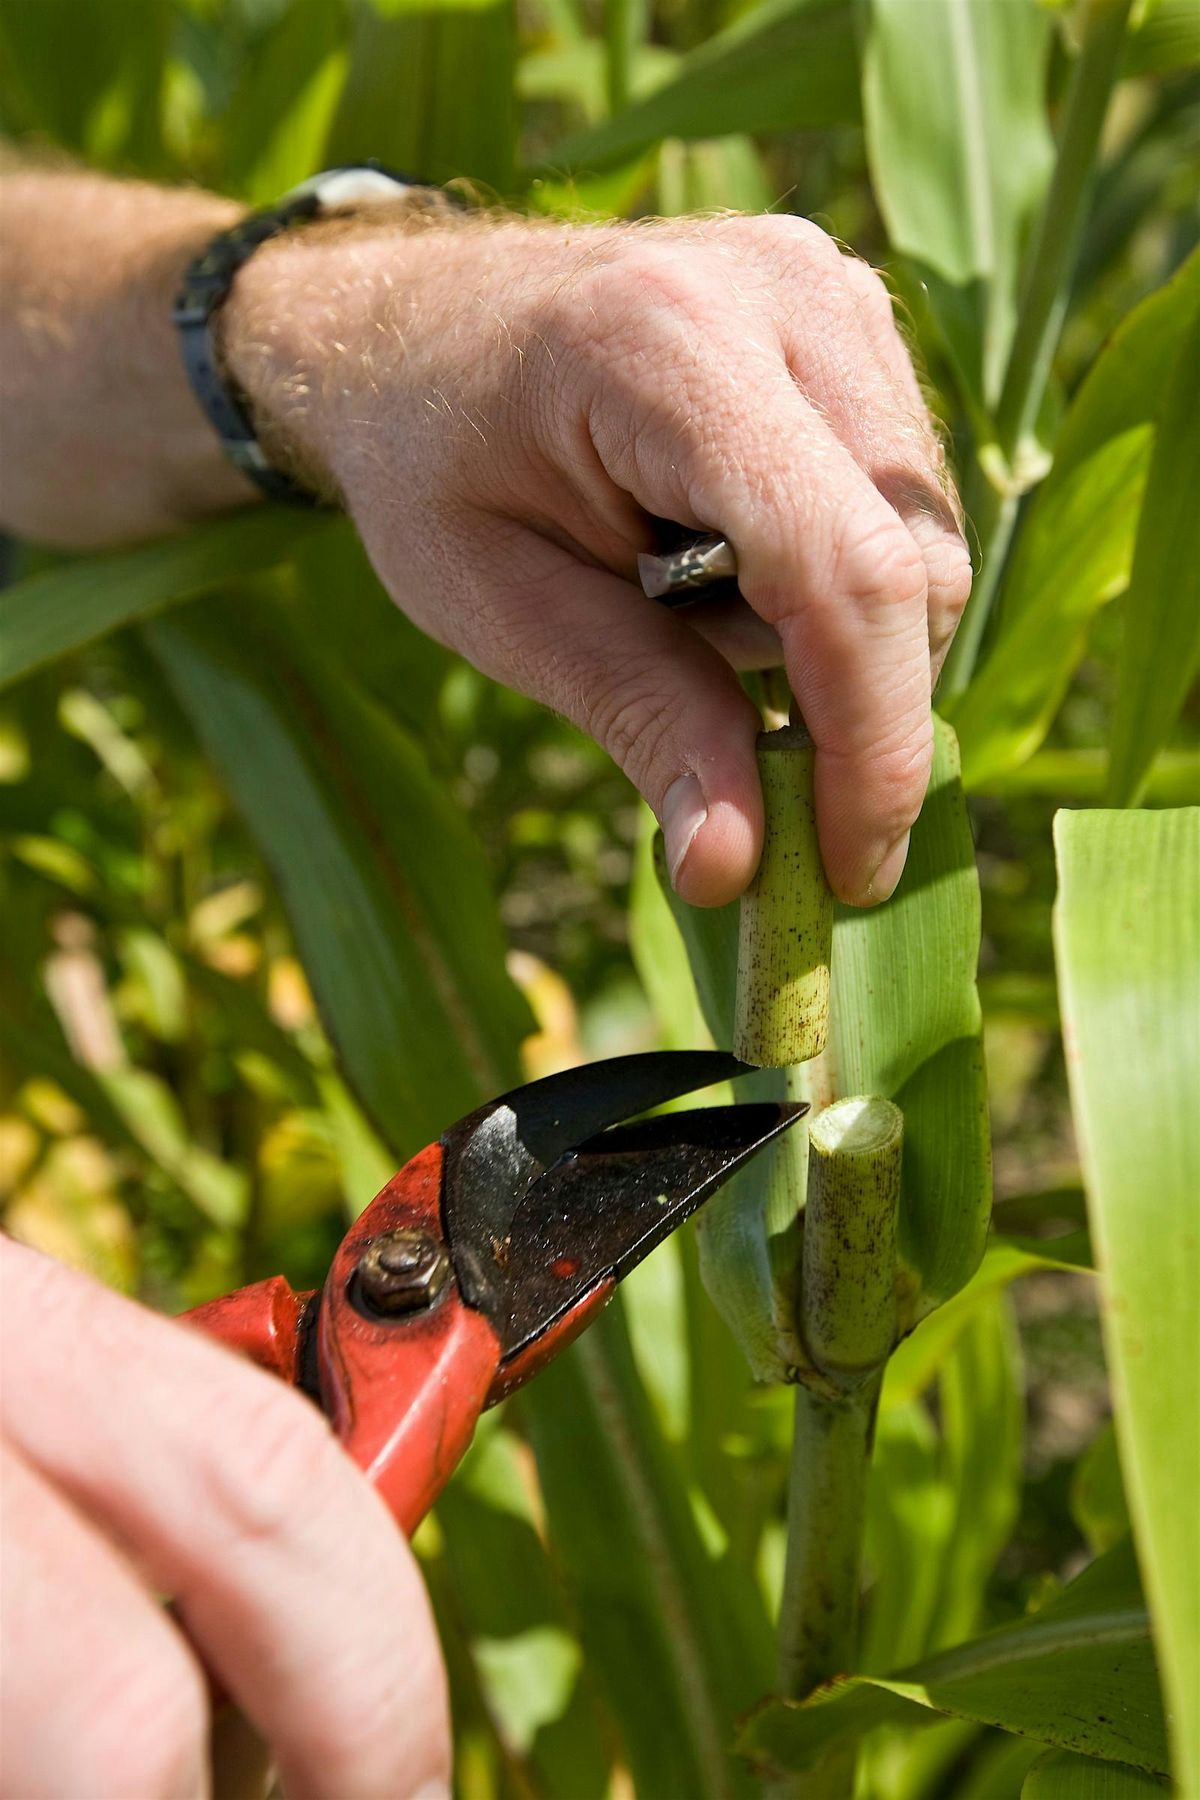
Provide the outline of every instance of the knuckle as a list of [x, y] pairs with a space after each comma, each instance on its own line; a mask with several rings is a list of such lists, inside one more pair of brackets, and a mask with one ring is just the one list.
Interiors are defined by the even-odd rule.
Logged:
[[874, 802], [873, 810], [878, 824], [888, 836], [897, 836], [914, 823], [924, 799], [932, 760], [933, 743], [931, 718], [927, 710], [906, 731], [897, 743], [875, 753], [871, 759], [870, 778]]
[[790, 214], [764, 214], [750, 220], [755, 239], [794, 260], [798, 257], [811, 264], [832, 268], [840, 262], [840, 254], [834, 241], [825, 230], [807, 218]]
[[842, 273], [874, 327], [889, 330], [894, 328], [895, 318], [891, 293], [881, 276], [865, 262], [854, 256], [843, 256], [842, 261]]
[[660, 765], [665, 747], [677, 730], [680, 709], [678, 701], [662, 691], [661, 666], [625, 669], [610, 684], [588, 696], [584, 708], [584, 726], [643, 791], [654, 769]]
[[970, 553], [966, 544], [957, 534], [946, 533], [935, 553], [929, 553], [930, 566], [930, 586], [936, 586], [940, 608], [951, 621], [956, 623], [963, 613], [971, 592], [973, 577]]
[[919, 548], [899, 518], [887, 508], [882, 506], [844, 516], [836, 533], [833, 549], [834, 592], [857, 601], [897, 608], [925, 604], [928, 591], [928, 575]]

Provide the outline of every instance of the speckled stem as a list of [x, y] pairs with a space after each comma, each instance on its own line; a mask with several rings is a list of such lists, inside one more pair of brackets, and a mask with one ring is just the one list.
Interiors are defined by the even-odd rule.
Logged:
[[903, 1138], [903, 1115], [895, 1105], [879, 1096], [841, 1099], [810, 1120], [807, 1205], [805, 1210], [801, 1290], [802, 1337], [813, 1364], [838, 1387], [851, 1388], [870, 1377], [887, 1360], [896, 1336], [895, 1249]]
[[875, 1413], [883, 1369], [848, 1397], [832, 1401], [800, 1385], [796, 1390], [784, 1585], [779, 1627], [779, 1691], [787, 1698], [802, 1699], [823, 1681], [854, 1668], [866, 1489]]
[[818, 849], [814, 799], [814, 748], [804, 727], [792, 726], [759, 736], [758, 759], [765, 809], [764, 850], [759, 870], [741, 902], [733, 1053], [757, 1067], [781, 1067], [809, 1060], [823, 1049], [827, 1038], [833, 901]]

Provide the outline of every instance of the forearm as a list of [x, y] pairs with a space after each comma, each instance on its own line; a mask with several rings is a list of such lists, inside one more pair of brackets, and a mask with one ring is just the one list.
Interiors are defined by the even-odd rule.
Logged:
[[110, 544], [152, 535], [256, 498], [256, 490], [227, 461], [186, 380], [170, 316], [171, 300], [188, 261], [242, 211], [235, 203], [209, 194], [120, 182], [82, 172], [16, 169], [0, 175], [0, 402], [4, 453], [0, 461], [0, 525], [22, 536], [71, 548]]

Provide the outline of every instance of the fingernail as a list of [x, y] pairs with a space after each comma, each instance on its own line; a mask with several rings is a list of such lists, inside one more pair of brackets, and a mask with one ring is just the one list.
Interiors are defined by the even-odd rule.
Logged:
[[423, 1784], [410, 1795], [410, 1800], [452, 1800], [450, 1783], [438, 1780], [434, 1780]]
[[664, 836], [667, 863], [673, 887], [677, 885], [677, 878], [694, 840], [708, 816], [708, 808], [698, 776], [689, 771], [677, 778], [668, 789], [663, 800], [661, 820]]
[[906, 830], [890, 847], [877, 866], [867, 886], [865, 898], [867, 904], [873, 904], [887, 899], [893, 892], [899, 881], [904, 868], [910, 841], [910, 832]]

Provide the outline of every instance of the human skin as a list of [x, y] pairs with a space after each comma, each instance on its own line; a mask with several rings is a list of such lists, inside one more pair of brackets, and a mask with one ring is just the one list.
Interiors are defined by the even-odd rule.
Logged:
[[[821, 849], [834, 888], [851, 903], [879, 901], [895, 886], [929, 773], [931, 686], [970, 588], [969, 561], [937, 445], [882, 282], [810, 223], [785, 216], [574, 228], [502, 218], [437, 219], [380, 212], [269, 242], [239, 274], [221, 320], [222, 349], [272, 457], [347, 507], [386, 587], [414, 621], [490, 674], [554, 706], [596, 737], [629, 774], [663, 823], [672, 878], [685, 900], [718, 905], [743, 890], [760, 856], [761, 804], [754, 754], [758, 718], [731, 669], [783, 662], [814, 740]], [[307, 1403], [202, 1339], [4, 1243], [3, 1461], [5, 1789], [23, 1794], [201, 1795], [207, 1788], [204, 1659], [271, 1746], [293, 1796], [400, 1796], [446, 1788], [446, 1702], [426, 1601], [400, 1534]], [[24, 537], [74, 548], [123, 544], [260, 498], [224, 459], [183, 375], [168, 308], [185, 265], [240, 209], [221, 199], [66, 172], [16, 170], [0, 178], [1, 523]], [[643, 597], [634, 572], [657, 517], [725, 533], [737, 548], [744, 604], [677, 617]]]
[[[752, 743], [759, 721], [730, 667], [782, 661], [815, 745], [818, 830], [827, 873], [842, 899], [864, 904], [887, 897], [899, 876], [931, 762], [930, 688], [970, 589], [970, 564], [938, 447], [882, 281], [807, 220], [774, 215], [581, 228], [501, 218], [398, 217], [388, 211], [295, 233], [266, 244], [239, 273], [221, 322], [224, 352], [271, 454], [345, 503], [389, 592], [418, 624], [489, 673], [562, 711], [611, 751], [662, 821], [674, 885], [692, 903], [719, 904], [737, 897], [757, 866], [763, 817]], [[185, 262], [238, 211], [222, 199], [71, 175], [16, 171], [0, 183], [0, 237], [7, 263], [0, 327], [0, 395], [20, 428], [6, 432], [0, 519], [17, 533], [71, 546], [124, 542], [254, 498], [253, 489], [225, 464], [183, 378], [167, 308]], [[745, 605], [683, 620], [645, 599], [636, 584], [636, 555], [653, 544], [652, 517], [723, 532], [736, 546]]]
[[312, 1403], [231, 1352], [0, 1235], [0, 1483], [4, 1552], [0, 1567], [2, 1791], [25, 1800], [197, 1800], [209, 1792], [209, 1701], [202, 1661], [271, 1749], [291, 1800], [445, 1800], [449, 1793], [449, 1727], [444, 1675], [429, 1606], [411, 1551], [378, 1496], [346, 1457]]

